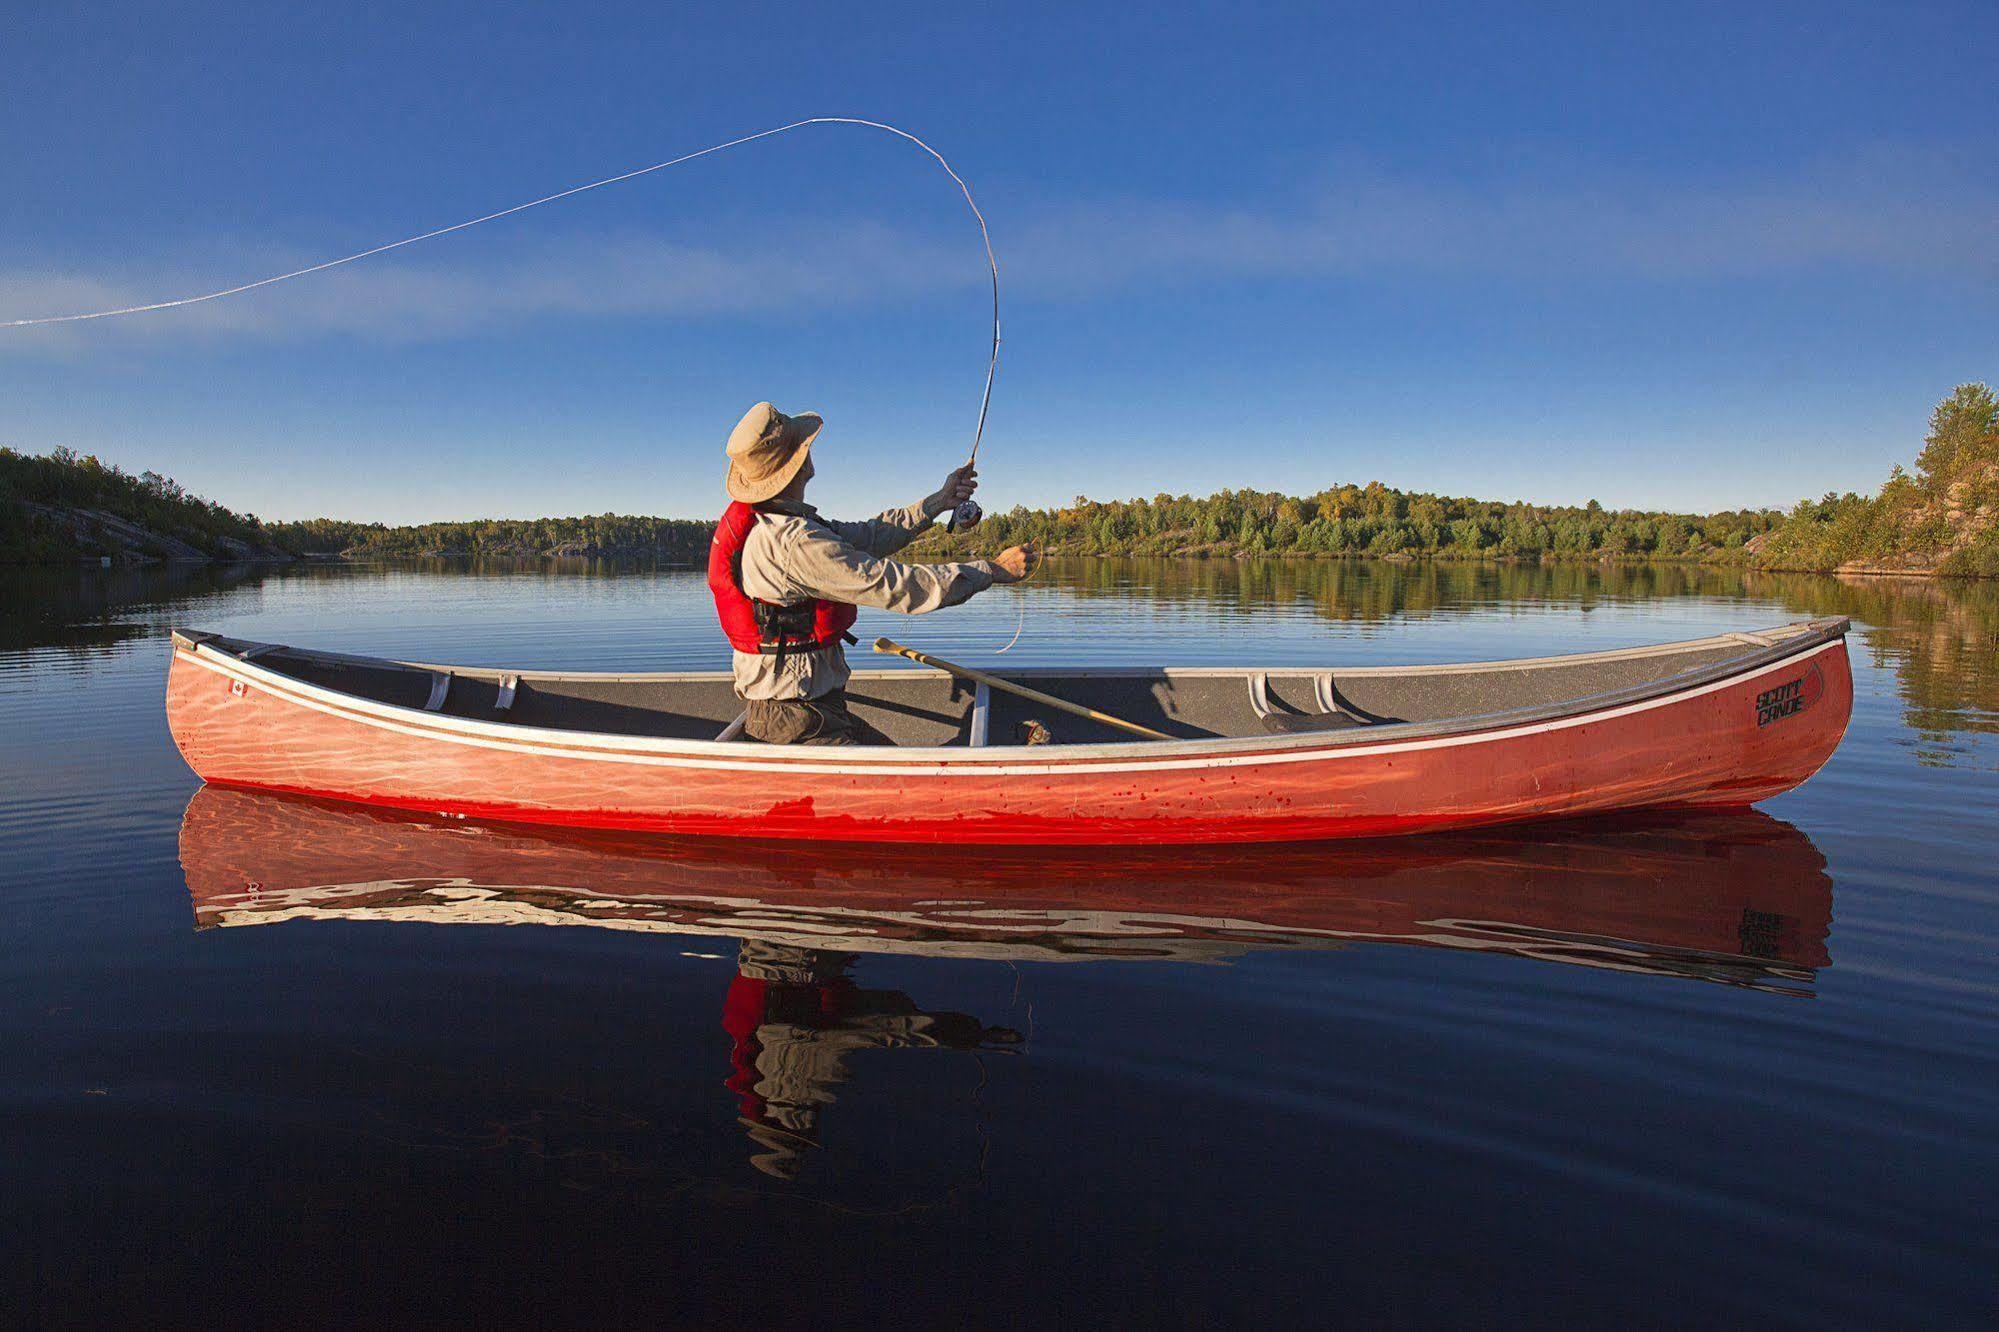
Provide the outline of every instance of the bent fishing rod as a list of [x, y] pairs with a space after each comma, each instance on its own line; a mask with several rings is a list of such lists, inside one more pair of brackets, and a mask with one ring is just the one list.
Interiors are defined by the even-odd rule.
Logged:
[[[579, 185], [478, 216], [286, 272], [195, 295], [116, 308], [0, 321], [0, 330], [75, 323], [167, 311], [224, 299], [337, 268], [495, 221], [605, 187], [636, 179], [708, 156], [810, 126], [851, 125], [882, 131], [913, 144], [933, 159], [958, 187], [978, 226], [990, 272], [992, 319], [990, 353], [967, 468], [976, 464], [989, 411], [1001, 342], [999, 270], [986, 218], [978, 206], [967, 182], [942, 154], [919, 136], [889, 123], [858, 117], [826, 116], [808, 118], [741, 136], [689, 153]], [[983, 516], [979, 506], [968, 499], [955, 508], [947, 528], [954, 533], [976, 524]]]

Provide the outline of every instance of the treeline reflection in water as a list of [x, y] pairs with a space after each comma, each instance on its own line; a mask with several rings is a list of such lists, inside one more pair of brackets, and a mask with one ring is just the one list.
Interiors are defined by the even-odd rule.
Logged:
[[[1696, 599], [1771, 604], [1773, 619], [1839, 614], [1853, 618], [1875, 666], [1892, 672], [1908, 725], [1927, 743], [1917, 757], [1935, 765], [1962, 761], [1952, 736], [1999, 733], [1999, 582], [1769, 574], [1694, 565], [1563, 565], [1287, 560], [1072, 559], [1053, 561], [1032, 586], [1034, 597], [1143, 604], [1149, 612], [1227, 618], [1284, 606], [1352, 628], [1505, 606], [1585, 611], [1599, 605]], [[211, 565], [113, 569], [0, 569], [0, 652], [51, 648], [87, 658], [181, 622], [189, 609], [214, 617], [213, 601], [227, 592], [253, 592], [268, 580], [377, 578], [395, 574], [539, 576], [551, 580], [676, 577], [698, 580], [697, 573], [613, 561], [576, 559], [529, 561], [414, 561], [382, 566]]]
[[1617, 565], [1301, 559], [1215, 560], [1098, 558], [1051, 560], [1049, 580], [1083, 596], [1143, 597], [1154, 601], [1250, 609], [1289, 604], [1307, 605], [1330, 620], [1365, 624], [1463, 606], [1494, 603], [1557, 604], [1586, 608], [1596, 602], [1688, 597], [1740, 597], [1748, 574], [1739, 569], [1679, 564]]
[[[1486, 606], [1546, 606], [1588, 610], [1597, 604], [1693, 599], [1768, 602], [1795, 616], [1845, 615], [1854, 620], [1876, 665], [1893, 671], [1909, 727], [1939, 745], [1954, 733], [1999, 733], [1999, 581], [1778, 574], [1696, 565], [1562, 565], [1425, 562], [1270, 560], [1244, 561], [1073, 559], [1052, 564], [1050, 582], [1074, 594], [1249, 611], [1283, 605], [1304, 606], [1330, 621], [1366, 625]], [[1936, 748], [1920, 755], [1926, 762], [1949, 763], [1953, 751]]]
[[87, 656], [108, 652], [121, 644], [144, 638], [176, 608], [202, 602], [234, 587], [253, 586], [278, 572], [278, 566], [255, 564], [174, 564], [101, 569], [0, 566], [0, 652], [53, 648]]
[[820, 1147], [828, 1111], [860, 1050], [1031, 1051], [1031, 1022], [925, 1009], [915, 996], [864, 986], [854, 973], [861, 958], [885, 954], [1045, 963], [1217, 962], [1254, 952], [1385, 945], [1454, 950], [1808, 998], [1827, 955], [1833, 896], [1824, 857], [1798, 828], [1757, 812], [1318, 846], [1117, 851], [1019, 850], [958, 861], [926, 848], [705, 842], [485, 826], [249, 792], [203, 787], [184, 813], [179, 850], [198, 929], [340, 921], [382, 924], [577, 927], [659, 937], [662, 946], [707, 938], [737, 966], [716, 1007], [732, 1051], [713, 1076], [734, 1100], [755, 1166], [790, 1179]]

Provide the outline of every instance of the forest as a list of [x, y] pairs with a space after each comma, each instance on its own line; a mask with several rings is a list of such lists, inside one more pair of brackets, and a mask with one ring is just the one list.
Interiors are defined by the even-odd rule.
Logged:
[[[1472, 499], [1395, 489], [1380, 482], [1332, 485], [1305, 496], [1250, 490], [1103, 501], [1080, 497], [1062, 508], [1013, 508], [956, 537], [939, 527], [911, 550], [921, 558], [971, 558], [1031, 540], [1052, 554], [1220, 559], [1275, 558], [1730, 564], [1782, 570], [1999, 576], [1999, 398], [1983, 383], [1960, 385], [1937, 406], [1912, 472], [1896, 466], [1878, 495], [1828, 494], [1785, 511], [1748, 508], [1702, 514]], [[697, 563], [705, 553], [712, 521], [625, 515], [473, 520], [396, 526], [328, 518], [268, 523], [192, 494], [155, 471], [137, 474], [63, 448], [41, 456], [0, 448], [0, 560], [19, 563], [109, 556], [128, 560], [322, 557], [358, 560], [418, 557], [638, 557]]]
[[1599, 559], [1740, 562], [1751, 540], [1771, 530], [1783, 517], [1774, 510], [1743, 509], [1703, 515], [1628, 509], [1489, 501], [1404, 491], [1373, 482], [1335, 486], [1306, 496], [1232, 489], [1202, 498], [1161, 494], [1148, 499], [1097, 501], [1082, 497], [1060, 509], [1024, 509], [992, 515], [970, 533], [932, 538], [940, 552], [985, 554], [1030, 539], [1055, 553], [1085, 555], [1166, 555], [1207, 558], [1276, 556], [1334, 558], [1398, 557]]
[[1800, 503], [1758, 552], [1758, 562], [1768, 567], [1802, 570], [1838, 570], [1987, 577], [1999, 576], [1999, 398], [1984, 382], [1960, 385], [1936, 407], [1912, 473], [1897, 464], [1880, 492], [1872, 497], [1849, 493]]
[[94, 457], [59, 448], [45, 455], [30, 455], [0, 446], [0, 561], [15, 563], [56, 562], [107, 556], [136, 560], [182, 559], [189, 560], [270, 558], [290, 555], [290, 549], [253, 515], [238, 514], [216, 502], [192, 495], [171, 479], [150, 470], [134, 475]]

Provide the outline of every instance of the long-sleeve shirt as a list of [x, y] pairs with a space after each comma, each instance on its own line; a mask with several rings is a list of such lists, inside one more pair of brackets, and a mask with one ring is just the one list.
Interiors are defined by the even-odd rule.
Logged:
[[[887, 559], [924, 531], [934, 519], [921, 502], [860, 522], [835, 522], [823, 518], [808, 504], [776, 501], [764, 504], [745, 542], [740, 562], [742, 591], [753, 599], [785, 605], [818, 598], [910, 614], [924, 613], [963, 602], [998, 581], [1002, 571], [990, 561], [937, 564], [906, 564]], [[845, 687], [850, 673], [842, 643], [823, 650], [788, 652], [780, 665], [775, 655], [733, 652], [735, 692], [745, 700], [815, 699]]]

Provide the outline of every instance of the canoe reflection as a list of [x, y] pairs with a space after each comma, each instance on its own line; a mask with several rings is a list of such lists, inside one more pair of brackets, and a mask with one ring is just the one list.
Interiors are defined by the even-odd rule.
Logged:
[[849, 974], [860, 955], [882, 953], [1047, 962], [1159, 960], [1202, 963], [1259, 950], [1333, 949], [1356, 941], [1466, 950], [1805, 996], [1826, 955], [1832, 896], [1823, 857], [1800, 830], [1759, 812], [1326, 845], [1229, 849], [979, 851], [693, 841], [488, 826], [205, 786], [184, 813], [180, 849], [198, 928], [319, 920], [555, 926], [737, 939], [737, 970], [722, 1007], [732, 1047], [728, 1084], [760, 1170], [789, 1180], [819, 1141], [819, 1120], [858, 1051], [877, 1049], [989, 1050], [1019, 1044], [1021, 1033], [962, 1013], [925, 1010], [902, 991], [864, 988]]
[[1113, 960], [1209, 961], [1256, 950], [1329, 948], [1356, 941], [1449, 948], [1799, 992], [1828, 961], [1831, 888], [1819, 850], [1795, 827], [1758, 812], [1453, 834], [1390, 842], [1224, 849], [950, 849], [699, 841], [479, 825], [205, 786], [184, 814], [180, 852], [199, 927], [326, 919], [510, 925], [566, 925], [689, 936], [720, 936], [805, 949], [1050, 962]]

